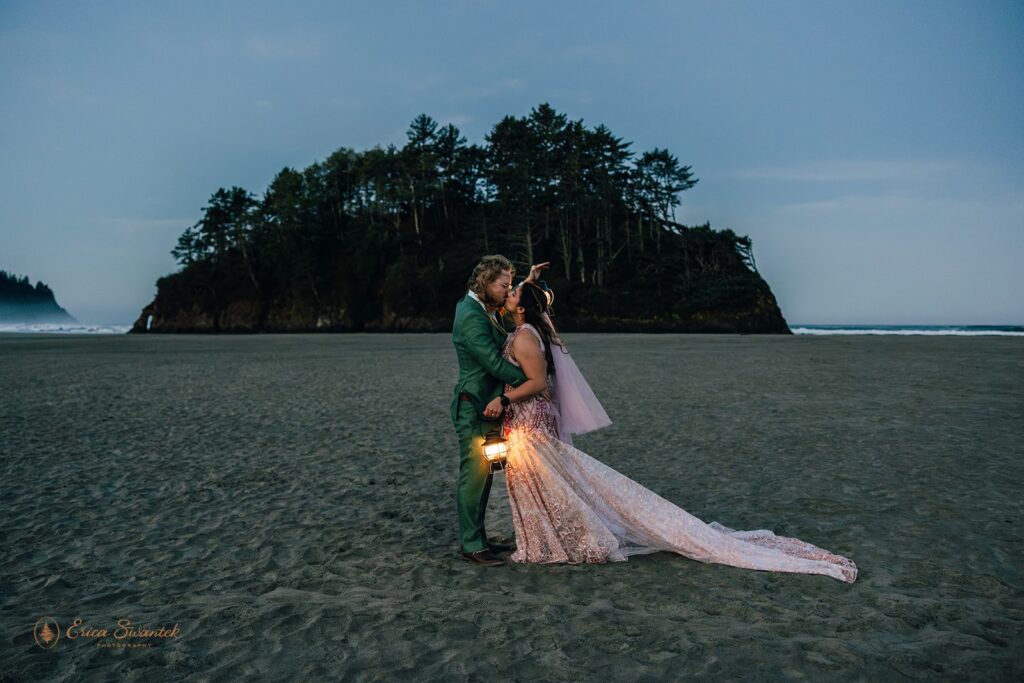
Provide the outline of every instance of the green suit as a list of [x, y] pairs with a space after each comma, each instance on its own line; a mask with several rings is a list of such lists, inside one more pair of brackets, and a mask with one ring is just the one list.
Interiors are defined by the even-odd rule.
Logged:
[[[500, 422], [483, 417], [482, 413], [487, 404], [502, 393], [504, 384], [519, 386], [527, 379], [521, 370], [501, 357], [501, 348], [507, 337], [504, 327], [475, 300], [467, 294], [457, 303], [452, 336], [459, 364], [459, 377], [454, 389], [451, 414], [460, 445], [460, 465], [456, 497], [461, 546], [464, 552], [475, 552], [487, 548], [484, 520], [486, 506], [493, 477], [482, 451], [484, 436], [491, 428], [500, 428]], [[468, 394], [469, 400], [459, 400], [462, 393]]]

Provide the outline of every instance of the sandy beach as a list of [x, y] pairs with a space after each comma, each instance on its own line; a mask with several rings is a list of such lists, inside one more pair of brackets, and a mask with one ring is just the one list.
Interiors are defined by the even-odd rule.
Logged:
[[[456, 440], [448, 412], [456, 368], [449, 335], [77, 336], [0, 334], [0, 453], [3, 523], [0, 533], [0, 681], [191, 680], [672, 680], [703, 676], [736, 680], [1020, 680], [1024, 675], [1024, 338], [641, 335], [566, 335], [575, 358], [615, 424], [578, 439], [575, 445], [701, 518], [739, 529], [773, 529], [853, 558], [861, 574], [852, 586], [821, 576], [765, 573], [699, 563], [665, 552], [607, 565], [477, 568], [457, 557], [455, 508]], [[179, 626], [176, 637], [67, 637], [65, 630], [78, 618], [84, 627], [114, 631], [120, 618], [148, 628]], [[487, 517], [491, 536], [512, 538], [504, 477], [497, 476]], [[33, 628], [43, 616], [57, 621], [61, 635], [51, 649], [40, 648]]]

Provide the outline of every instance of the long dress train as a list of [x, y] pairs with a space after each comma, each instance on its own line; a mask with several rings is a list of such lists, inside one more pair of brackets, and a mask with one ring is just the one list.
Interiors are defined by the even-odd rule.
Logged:
[[[594, 563], [625, 560], [631, 555], [668, 550], [698, 561], [766, 571], [820, 574], [851, 583], [857, 578], [855, 562], [795, 538], [777, 536], [769, 530], [737, 531], [714, 522], [709, 525], [613, 469], [558, 439], [558, 413], [549, 391], [510, 405], [504, 419], [504, 430], [511, 449], [505, 471], [517, 547], [510, 560], [521, 563]], [[513, 338], [526, 330], [545, 345], [536, 329], [525, 323], [508, 338], [502, 356], [518, 365], [510, 353]]]

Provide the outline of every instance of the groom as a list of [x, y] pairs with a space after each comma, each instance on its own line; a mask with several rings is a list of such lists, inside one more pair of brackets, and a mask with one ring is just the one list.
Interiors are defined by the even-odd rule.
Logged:
[[[501, 350], [507, 335], [499, 313], [511, 288], [514, 269], [511, 262], [501, 254], [482, 257], [468, 281], [468, 291], [456, 306], [452, 337], [459, 364], [459, 375], [451, 407], [451, 414], [460, 445], [460, 464], [456, 498], [462, 556], [469, 561], [482, 566], [497, 566], [505, 563], [495, 553], [513, 549], [510, 545], [488, 543], [485, 530], [484, 517], [492, 480], [490, 469], [482, 450], [485, 435], [491, 428], [500, 429], [500, 415], [495, 421], [482, 415], [488, 403], [502, 394], [504, 384], [519, 386], [527, 379], [521, 370], [501, 357]], [[531, 267], [530, 279], [536, 279], [537, 273], [547, 264]]]

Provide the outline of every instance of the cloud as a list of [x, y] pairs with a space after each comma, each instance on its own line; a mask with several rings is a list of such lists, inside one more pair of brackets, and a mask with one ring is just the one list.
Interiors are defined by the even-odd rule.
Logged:
[[154, 230], [163, 230], [171, 228], [178, 228], [183, 230], [196, 222], [195, 218], [181, 218], [161, 219], [112, 217], [95, 219], [93, 223], [102, 224], [121, 230], [135, 230], [139, 231]]
[[461, 95], [461, 99], [483, 99], [511, 92], [517, 92], [522, 90], [525, 86], [525, 82], [522, 78], [507, 77], [464, 91]]
[[462, 127], [475, 121], [474, 117], [467, 114], [455, 114], [447, 116], [440, 117], [438, 122], [442, 125], [452, 124], [457, 127]]
[[95, 93], [82, 88], [80, 84], [73, 80], [58, 76], [42, 76], [34, 74], [23, 74], [19, 78], [28, 88], [45, 96], [50, 104], [63, 104], [94, 105], [101, 104], [105, 101]]
[[551, 100], [562, 101], [582, 105], [586, 105], [590, 104], [595, 100], [593, 95], [589, 90], [575, 89], [568, 89], [552, 93]]
[[1024, 225], [1024, 201], [1012, 198], [985, 200], [972, 200], [956, 198], [926, 197], [900, 193], [883, 194], [847, 194], [834, 198], [808, 202], [798, 202], [783, 204], [777, 207], [779, 213], [824, 216], [832, 216], [844, 222], [855, 222], [866, 217], [872, 217], [880, 220], [907, 219], [914, 224], [976, 225], [980, 223], [989, 223], [997, 225]]
[[361, 99], [346, 95], [347, 96], [337, 96], [333, 97], [328, 101], [331, 107], [339, 109], [357, 109], [365, 106], [365, 103]]
[[279, 62], [302, 61], [313, 61], [318, 59], [323, 52], [320, 38], [306, 33], [293, 33], [289, 35], [257, 36], [250, 36], [243, 41], [242, 52], [248, 58], [259, 61]]
[[875, 161], [829, 161], [803, 165], [750, 169], [738, 171], [729, 175], [734, 178], [802, 182], [910, 181], [929, 180], [954, 171], [965, 172], [965, 164], [942, 161], [899, 161], [877, 160]]
[[579, 44], [566, 48], [562, 54], [566, 58], [584, 61], [599, 64], [623, 64], [629, 61], [630, 51], [621, 45], [615, 45], [608, 43], [600, 44]]
[[448, 79], [442, 75], [436, 74], [421, 76], [416, 77], [411, 85], [409, 86], [411, 90], [421, 92], [435, 91], [447, 87]]

